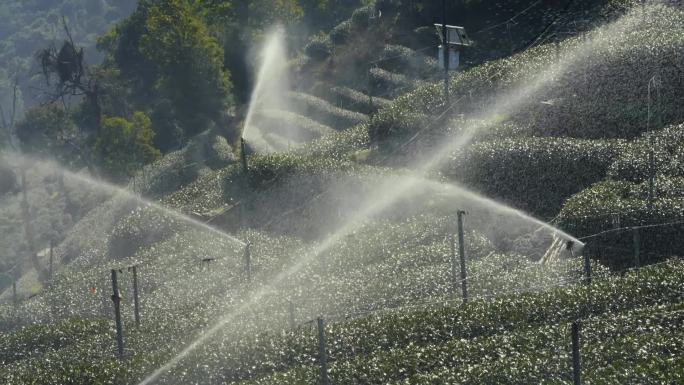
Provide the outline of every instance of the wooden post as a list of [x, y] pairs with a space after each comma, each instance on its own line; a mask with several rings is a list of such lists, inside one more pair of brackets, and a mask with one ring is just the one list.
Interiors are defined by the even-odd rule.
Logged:
[[330, 385], [328, 374], [327, 361], [327, 350], [325, 336], [325, 326], [323, 318], [319, 317], [317, 320], [318, 327], [319, 347], [319, 360], [321, 379], [321, 385]]
[[573, 322], [571, 327], [572, 341], [572, 348], [573, 370], [573, 385], [581, 385], [581, 368], [580, 351], [579, 340], [580, 326], [578, 321]]
[[467, 285], [467, 279], [465, 257], [464, 229], [463, 222], [463, 217], [466, 213], [460, 209], [457, 213], [458, 235], [459, 246], [460, 268], [460, 273], [463, 303], [466, 303], [468, 300]]
[[141, 323], [140, 317], [139, 294], [138, 281], [137, 270], [137, 266], [133, 266], [128, 269], [132, 272], [133, 278], [133, 286], [134, 308], [134, 313], [136, 326], [139, 327]]
[[118, 286], [117, 275], [117, 271], [113, 269], [111, 271], [111, 276], [113, 293], [111, 297], [114, 304], [115, 320], [117, 336], [117, 341], [118, 355], [119, 359], [123, 359], [124, 352], [123, 337], [122, 323], [121, 319], [120, 306], [121, 298]]
[[639, 229], [637, 228], [633, 228], [633, 236], [634, 258], [634, 266], [637, 272], [637, 276], [639, 275], [640, 263], [640, 242], [641, 244]]

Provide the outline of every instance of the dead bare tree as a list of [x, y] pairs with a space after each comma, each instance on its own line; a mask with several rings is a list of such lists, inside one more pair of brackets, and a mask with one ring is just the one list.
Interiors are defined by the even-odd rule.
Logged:
[[[49, 98], [54, 102], [72, 96], [83, 96], [92, 110], [95, 119], [94, 126], [96, 133], [99, 132], [102, 112], [99, 87], [97, 82], [89, 73], [84, 61], [84, 49], [75, 45], [65, 18], [63, 16], [62, 20], [66, 38], [59, 49], [53, 44], [46, 48], [39, 51], [36, 56], [48, 85], [53, 87], [53, 92], [49, 93]], [[51, 81], [55, 79], [55, 84]]]

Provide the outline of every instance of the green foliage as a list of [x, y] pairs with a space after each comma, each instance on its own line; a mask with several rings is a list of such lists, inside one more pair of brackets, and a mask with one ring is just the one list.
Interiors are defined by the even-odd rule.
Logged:
[[388, 71], [378, 67], [375, 67], [370, 70], [370, 79], [373, 89], [376, 94], [391, 98], [403, 94], [414, 87], [415, 85], [414, 81], [409, 77], [401, 73], [396, 73]]
[[[659, 68], [662, 81], [659, 86], [661, 101], [657, 119], [653, 117], [652, 128], [682, 121], [681, 110], [676, 101], [681, 99], [683, 65], [680, 57], [672, 54], [684, 45], [681, 11], [667, 6], [653, 6], [646, 11], [651, 22], [638, 29], [632, 27], [642, 17], [637, 11], [633, 11], [620, 20], [587, 33], [586, 37], [574, 37], [559, 43], [538, 46], [499, 60], [490, 61], [451, 76], [450, 84], [450, 99], [454, 105], [449, 111], [449, 115], [454, 116], [482, 111], [487, 115], [499, 114], [507, 121], [530, 126], [535, 134], [545, 136], [567, 136], [583, 138], [632, 138], [644, 131], [648, 108], [647, 87], [653, 68]], [[393, 108], [397, 111], [380, 112], [371, 127], [373, 139], [388, 140], [387, 131], [396, 126], [405, 126], [408, 137], [428, 126], [424, 124], [413, 125], [410, 121], [401, 122], [401, 115], [410, 117], [416, 114], [438, 115], [444, 110], [443, 89], [442, 84], [436, 83], [423, 86], [398, 98]], [[432, 125], [428, 130], [438, 132], [442, 129], [441, 125]], [[514, 102], [515, 108], [508, 110], [508, 102]], [[647, 40], [649, 44], [635, 44]], [[402, 140], [404, 135], [393, 139]]]
[[255, 124], [260, 127], [264, 127], [263, 132], [282, 133], [287, 133], [286, 137], [295, 138], [300, 142], [307, 142], [325, 135], [331, 134], [337, 132], [330, 127], [308, 118], [293, 112], [277, 110], [265, 110], [258, 113], [255, 117]]
[[105, 118], [102, 123], [101, 132], [95, 145], [95, 153], [104, 169], [110, 177], [116, 180], [123, 180], [132, 175], [142, 166], [155, 160], [160, 156], [160, 152], [154, 147], [152, 142], [154, 135], [150, 119], [143, 112], [136, 112], [131, 121], [121, 118]]
[[194, 15], [187, 1], [171, 0], [162, 5], [155, 5], [150, 8], [145, 24], [145, 32], [141, 37], [139, 49], [145, 57], [153, 63], [158, 73], [155, 86], [158, 92], [170, 100], [187, 136], [191, 136], [202, 131], [210, 120], [217, 121], [228, 106], [230, 91], [229, 75], [223, 69], [223, 50], [200, 19]]
[[344, 44], [348, 41], [352, 33], [352, 24], [350, 20], [345, 20], [332, 29], [329, 35], [331, 42], [334, 46]]
[[309, 43], [305, 46], [304, 51], [307, 56], [315, 60], [320, 61], [326, 59], [331, 55], [332, 51], [332, 45], [330, 40], [327, 35], [317, 35], [312, 38]]
[[567, 198], [592, 184], [605, 178], [608, 168], [624, 146], [624, 142], [615, 141], [582, 140], [566, 138], [514, 138], [477, 142], [458, 155], [447, 172], [450, 177], [464, 182], [487, 196], [497, 198], [525, 211], [545, 217], [554, 216]]
[[62, 106], [55, 103], [51, 103], [44, 105], [35, 107], [26, 112], [24, 119], [18, 122], [16, 126], [16, 134], [20, 142], [23, 149], [28, 152], [45, 156], [51, 156], [61, 159], [67, 160], [75, 157], [71, 141], [79, 141], [76, 137], [76, 129], [68, 113]]
[[[680, 177], [658, 177], [654, 184], [654, 198], [651, 208], [648, 203], [649, 186], [648, 182], [638, 183], [610, 180], [597, 183], [568, 199], [559, 214], [559, 225], [578, 236], [597, 234], [607, 230], [624, 228], [622, 230], [611, 232], [590, 240], [601, 252], [600, 257], [604, 263], [619, 267], [634, 266], [631, 250], [633, 234], [628, 227], [636, 226], [677, 222], [682, 221], [684, 204], [684, 179]], [[678, 235], [682, 230], [682, 224], [640, 229], [642, 241], [642, 264], [661, 260], [670, 255], [679, 254], [684, 245]]]
[[645, 133], [639, 138], [630, 143], [611, 166], [608, 174], [613, 178], [635, 182], [640, 182], [648, 179], [650, 172], [649, 154], [653, 151], [654, 167], [654, 174], [675, 177], [684, 177], [684, 124], [670, 126], [650, 133]]
[[312, 92], [318, 96], [339, 107], [367, 115], [376, 113], [379, 109], [390, 106], [390, 100], [380, 97], [372, 97], [372, 105], [369, 96], [357, 90], [343, 86], [333, 86], [329, 84], [321, 82], [314, 85]]
[[296, 92], [289, 92], [288, 97], [296, 111], [310, 117], [315, 120], [323, 124], [338, 130], [344, 129], [365, 122], [369, 119], [366, 115], [336, 107], [324, 100], [308, 94]]
[[230, 74], [224, 68], [224, 52], [221, 46], [199, 14], [200, 10], [185, 1], [170, 0], [159, 2], [142, 1], [135, 12], [101, 40], [99, 46], [108, 53], [107, 66], [119, 71], [123, 79], [133, 86], [133, 108], [140, 110], [152, 110], [150, 114], [156, 136], [156, 144], [163, 150], [176, 148], [190, 137], [208, 128], [212, 122], [225, 122], [227, 110], [232, 105]]
[[17, 179], [15, 174], [11, 168], [7, 164], [2, 164], [0, 167], [0, 196], [4, 195], [14, 190], [17, 186]]
[[439, 65], [436, 59], [427, 57], [421, 52], [417, 52], [407, 47], [399, 45], [386, 45], [380, 56], [378, 66], [388, 71], [409, 74], [416, 78], [425, 79], [434, 78], [442, 73]]
[[7, 0], [0, 3], [0, 18], [2, 22], [0, 28], [0, 104], [6, 111], [11, 110], [12, 100], [12, 90], [5, 83], [18, 78], [20, 89], [17, 112], [21, 115], [23, 111], [22, 106], [31, 107], [43, 101], [43, 94], [38, 91], [45, 88], [44, 79], [35, 72], [35, 53], [52, 43], [63, 39], [62, 17], [64, 16], [76, 45], [85, 47], [85, 56], [91, 59], [94, 55], [96, 39], [115, 23], [130, 13], [135, 6], [135, 0], [59, 0], [53, 1], [31, 0]]
[[[592, 287], [576, 287], [510, 296], [489, 302], [476, 301], [460, 307], [438, 306], [416, 310], [406, 309], [375, 314], [329, 325], [326, 330], [331, 380], [337, 383], [432, 383], [436, 379], [450, 378], [460, 383], [514, 382], [519, 379], [533, 381], [567, 378], [571, 372], [569, 352], [569, 323], [579, 318], [590, 318], [583, 327], [582, 352], [589, 358], [584, 378], [602, 380], [611, 370], [611, 363], [633, 361], [644, 366], [656, 361], [662, 346], [668, 346], [668, 357], [675, 357], [682, 350], [676, 325], [681, 316], [676, 314], [682, 307], [666, 308], [669, 301], [679, 301], [678, 286], [681, 282], [681, 262], [672, 262], [667, 267], [644, 269], [640, 279], [633, 274], [624, 277], [597, 280]], [[315, 332], [306, 327], [285, 333], [263, 333], [244, 340], [234, 348], [244, 355], [223, 372], [230, 381], [244, 380], [244, 384], [315, 383], [318, 373], [311, 365], [315, 361], [317, 344]], [[647, 378], [660, 375], [658, 365], [641, 375]], [[637, 373], [612, 373], [610, 378], [626, 378]], [[651, 313], [662, 310], [675, 312], [670, 317]], [[634, 356], [629, 353], [643, 348], [642, 354]], [[678, 373], [671, 378], [680, 378]]]

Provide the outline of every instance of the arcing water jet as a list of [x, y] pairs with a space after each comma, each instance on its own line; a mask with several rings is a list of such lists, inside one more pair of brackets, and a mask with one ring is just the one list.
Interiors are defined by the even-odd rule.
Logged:
[[[556, 76], [589, 57], [597, 50], [610, 48], [605, 36], [622, 36], [620, 32], [633, 27], [641, 20], [638, 15], [630, 14], [589, 35], [587, 40], [580, 43], [572, 50], [562, 57], [556, 65], [548, 69], [526, 83], [500, 96], [488, 114], [484, 114], [483, 123], [467, 127], [462, 134], [450, 139], [433, 153], [427, 160], [415, 165], [416, 175], [404, 178], [398, 182], [394, 180], [382, 182], [365, 201], [362, 208], [348, 221], [311, 251], [298, 260], [294, 265], [278, 274], [269, 282], [276, 284], [291, 276], [298, 271], [307, 263], [327, 250], [342, 238], [357, 228], [358, 223], [374, 216], [392, 206], [399, 198], [404, 197], [420, 186], [426, 180], [421, 176], [440, 167], [451, 152], [468, 144], [479, 131], [485, 130], [495, 124], [497, 115], [517, 109], [531, 96], [553, 81]], [[257, 304], [267, 294], [267, 289], [259, 289], [244, 304], [228, 314], [204, 332], [177, 355], [142, 381], [139, 385], [151, 384], [164, 373], [172, 368], [243, 311]], [[520, 216], [540, 225], [553, 230], [560, 236], [571, 241], [581, 243], [571, 236], [543, 222], [530, 217], [512, 208], [506, 208], [513, 213], [519, 213]], [[485, 203], [491, 203], [486, 199], [469, 192]], [[454, 187], [459, 192], [463, 192], [462, 188]], [[496, 207], [504, 205], [494, 202]]]

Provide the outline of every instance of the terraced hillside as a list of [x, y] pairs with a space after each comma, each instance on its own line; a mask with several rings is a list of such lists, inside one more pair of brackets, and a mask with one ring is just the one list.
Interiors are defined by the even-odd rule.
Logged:
[[[0, 377], [13, 384], [315, 384], [390, 384], [573, 383], [572, 323], [578, 322], [583, 383], [678, 383], [684, 381], [682, 222], [683, 84], [684, 10], [676, 5], [612, 1], [593, 4], [591, 17], [575, 6], [550, 12], [533, 34], [534, 44], [514, 43], [514, 54], [490, 61], [483, 52], [508, 45], [484, 40], [465, 70], [451, 75], [448, 105], [433, 54], [420, 48], [421, 39], [435, 39], [432, 31], [402, 24], [401, 12], [386, 11], [381, 21], [372, 17], [374, 8], [362, 8], [327, 35], [315, 38], [292, 64], [296, 77], [283, 109], [260, 110], [253, 121], [262, 128], [298, 127], [311, 135], [274, 153], [241, 153], [216, 128], [194, 137], [187, 146], [142, 169], [123, 189], [43, 160], [30, 159], [28, 200], [41, 235], [54, 225], [60, 235], [52, 253], [55, 275], [43, 286], [31, 270], [10, 278], [18, 285], [16, 299], [7, 284], [0, 307]], [[112, 270], [117, 274], [123, 320], [124, 352], [118, 358], [111, 281]], [[15, 192], [2, 199], [2, 209], [17, 220], [5, 231], [21, 232], [22, 195]], [[142, 323], [136, 325], [132, 266], [136, 266]], [[74, 211], [71, 221], [56, 222], [51, 219], [63, 211]], [[561, 34], [574, 19], [579, 27], [569, 36]], [[457, 236], [459, 220], [463, 220], [463, 241]]]

